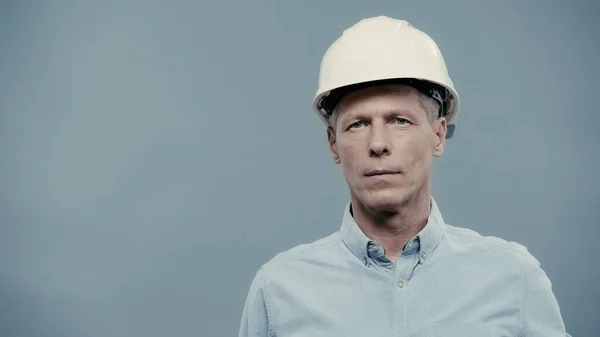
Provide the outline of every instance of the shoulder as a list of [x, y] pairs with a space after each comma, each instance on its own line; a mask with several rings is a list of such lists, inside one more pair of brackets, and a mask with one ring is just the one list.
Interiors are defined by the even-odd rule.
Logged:
[[[514, 292], [509, 292], [505, 294], [518, 294], [519, 308], [520, 336], [525, 334], [525, 330], [536, 336], [556, 336], [565, 334], [565, 330], [557, 300], [553, 292], [551, 280], [543, 269], [539, 260], [523, 244], [492, 236], [485, 236], [471, 229], [447, 225], [445, 242], [448, 254], [458, 258], [462, 262], [470, 268], [475, 266], [478, 274], [477, 280], [488, 280], [493, 287], [496, 294], [500, 293], [500, 289], [514, 289]], [[480, 287], [482, 282], [477, 282]]]
[[489, 235], [484, 235], [470, 228], [446, 225], [446, 240], [450, 249], [459, 254], [464, 254], [488, 261], [495, 261], [507, 263], [513, 266], [515, 271], [519, 271], [526, 274], [528, 270], [540, 268], [540, 262], [534, 257], [526, 246], [519, 242], [507, 240], [503, 238]]
[[342, 241], [339, 231], [310, 242], [300, 244], [278, 253], [264, 263], [261, 267], [262, 277], [269, 280], [282, 271], [291, 268], [296, 269], [305, 266], [314, 266], [314, 262], [321, 260], [325, 262], [330, 259], [332, 252], [337, 250]]
[[[489, 285], [498, 289], [509, 287], [519, 293], [524, 299], [526, 293], [530, 291], [531, 287], [541, 287], [545, 289], [551, 289], [550, 281], [543, 269], [540, 262], [529, 250], [524, 244], [495, 236], [483, 235], [472, 229], [447, 225], [444, 243], [444, 259], [458, 271], [463, 271], [469, 275], [479, 275], [477, 280], [487, 280]], [[466, 271], [477, 271], [474, 274]]]

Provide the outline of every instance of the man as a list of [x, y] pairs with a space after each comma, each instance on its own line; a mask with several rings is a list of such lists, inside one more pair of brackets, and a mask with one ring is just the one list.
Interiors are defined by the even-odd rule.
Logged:
[[482, 236], [475, 231], [446, 224], [431, 193], [431, 169], [433, 159], [442, 155], [446, 142], [452, 135], [459, 108], [459, 97], [448, 74], [441, 52], [431, 38], [405, 21], [381, 16], [362, 20], [348, 29], [329, 48], [323, 58], [314, 108], [327, 127], [327, 135], [334, 162], [341, 165], [350, 191], [350, 201], [345, 210], [340, 230], [312, 243], [301, 245], [279, 254], [260, 268], [251, 284], [243, 312], [239, 336], [315, 337], [320, 336], [448, 336], [457, 337], [514, 336], [549, 337], [568, 336], [549, 280], [537, 261], [524, 246], [497, 238]]

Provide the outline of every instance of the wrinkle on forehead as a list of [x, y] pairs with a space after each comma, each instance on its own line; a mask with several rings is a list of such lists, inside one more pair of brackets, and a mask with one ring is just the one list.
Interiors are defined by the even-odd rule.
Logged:
[[412, 110], [423, 108], [419, 105], [419, 92], [414, 88], [404, 85], [393, 84], [389, 85], [367, 88], [356, 91], [349, 94], [341, 100], [336, 108], [334, 121], [338, 120], [342, 114], [347, 115], [358, 115], [366, 113], [383, 114], [406, 112], [413, 114], [417, 112]]
[[361, 98], [368, 96], [372, 98], [376, 98], [381, 97], [388, 94], [403, 94], [403, 96], [407, 96], [413, 98], [418, 99], [419, 92], [414, 88], [410, 86], [402, 84], [389, 84], [377, 86], [361, 89], [350, 93], [341, 99], [341, 100], [338, 104], [338, 108], [342, 108], [351, 103], [355, 102]]

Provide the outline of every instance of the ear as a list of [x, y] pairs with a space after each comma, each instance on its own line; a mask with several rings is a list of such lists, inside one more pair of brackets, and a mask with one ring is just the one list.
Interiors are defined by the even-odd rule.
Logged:
[[329, 145], [330, 150], [332, 154], [333, 160], [336, 164], [340, 164], [341, 162], [337, 149], [337, 147], [336, 136], [335, 131], [330, 125], [327, 129], [327, 134]]
[[445, 145], [446, 140], [447, 128], [447, 122], [445, 117], [441, 117], [435, 121], [433, 126], [435, 134], [435, 138], [434, 149], [433, 153], [435, 157], [440, 157], [443, 153]]

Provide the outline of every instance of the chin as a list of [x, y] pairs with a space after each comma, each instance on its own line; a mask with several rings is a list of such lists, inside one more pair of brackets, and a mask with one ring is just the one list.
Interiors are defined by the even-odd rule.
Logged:
[[362, 195], [358, 195], [358, 196], [362, 203], [371, 208], [378, 211], [390, 212], [394, 212], [401, 208], [406, 201], [406, 197], [403, 192], [396, 189], [385, 189], [387, 190], [372, 191], [368, 191]]

